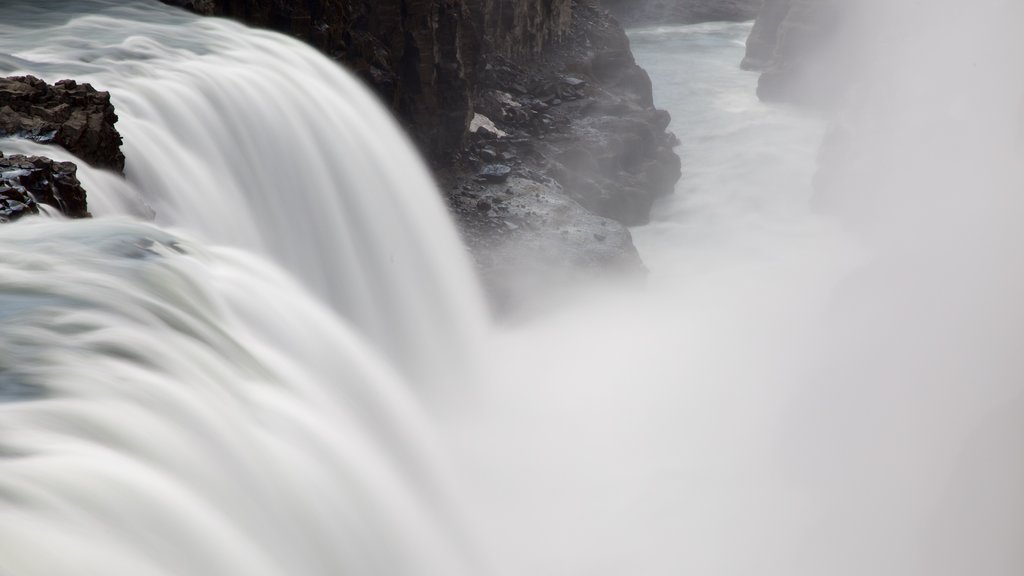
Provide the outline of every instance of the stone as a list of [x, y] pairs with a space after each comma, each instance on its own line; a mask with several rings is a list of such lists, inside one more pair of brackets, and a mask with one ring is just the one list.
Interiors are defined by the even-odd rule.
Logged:
[[475, 113], [469, 127], [470, 133], [477, 134], [483, 134], [495, 138], [507, 138], [509, 134], [497, 128], [493, 121], [489, 118], [479, 113]]
[[512, 171], [510, 166], [502, 164], [490, 164], [482, 167], [478, 174], [478, 179], [485, 182], [494, 183], [499, 183], [507, 180]]
[[70, 162], [57, 162], [44, 157], [16, 155], [5, 156], [0, 152], [0, 223], [15, 221], [25, 216], [39, 214], [41, 205], [50, 206], [63, 215], [72, 218], [85, 218], [90, 216], [87, 207], [86, 193], [77, 178], [77, 166]]
[[52, 85], [34, 76], [0, 78], [0, 135], [23, 138], [46, 144], [59, 145], [93, 166], [123, 173], [125, 159], [120, 149], [123, 140], [115, 127], [117, 118], [108, 92], [100, 92], [88, 84], [80, 84], [72, 80], [61, 80]]

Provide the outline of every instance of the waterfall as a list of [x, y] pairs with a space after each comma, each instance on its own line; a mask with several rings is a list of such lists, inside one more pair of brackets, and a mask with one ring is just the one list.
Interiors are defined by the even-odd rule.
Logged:
[[371, 94], [341, 68], [296, 40], [217, 19], [201, 19], [151, 1], [5, 2], [0, 9], [0, 73], [36, 75], [51, 82], [68, 77], [111, 91], [128, 160], [126, 179], [94, 168], [62, 150], [18, 140], [0, 141], [4, 153], [36, 153], [76, 162], [90, 199], [93, 221], [35, 218], [0, 228], [0, 574], [53, 576], [75, 572], [112, 575], [459, 574], [483, 571], [474, 564], [422, 402], [465, 387], [469, 359], [486, 317], [472, 272], [431, 177], [397, 124]]
[[[686, 171], [677, 196], [663, 199], [634, 239], [651, 271], [649, 284], [581, 289], [563, 308], [500, 330], [488, 327], [470, 269], [429, 175], [396, 124], [363, 88], [338, 67], [295, 40], [216, 19], [200, 19], [149, 0], [6, 0], [0, 8], [0, 72], [82, 80], [111, 91], [126, 142], [127, 180], [78, 162], [96, 219], [33, 218], [0, 227], [0, 574], [15, 576], [113, 575], [379, 576], [491, 574], [573, 575], [1019, 576], [1024, 507], [1022, 316], [1024, 148], [1020, 128], [1024, 6], [1013, 0], [982, 0], [968, 10], [956, 2], [857, 1], [870, 42], [852, 48], [833, 81], [855, 80], [839, 118], [756, 100], [757, 75], [738, 70], [749, 22], [656, 27], [631, 33], [637, 60], [654, 73], [657, 100], [672, 111]], [[0, 148], [76, 160], [66, 152], [12, 139]], [[828, 123], [848, 135], [824, 147], [827, 172], [815, 163]], [[467, 359], [479, 357], [488, 371], [475, 380]]]
[[279, 270], [246, 252], [222, 248], [210, 249], [145, 224], [99, 219], [93, 222], [25, 222], [0, 229], [0, 395], [9, 401], [0, 405], [0, 573], [45, 576], [78, 572], [115, 575], [232, 574], [460, 574], [465, 569], [455, 521], [442, 506], [445, 498], [426, 422], [402, 381], [356, 333]]
[[483, 307], [465, 257], [428, 171], [393, 119], [358, 81], [308, 46], [279, 34], [251, 29], [226, 20], [199, 18], [149, 0], [5, 3], [0, 33], [0, 73], [33, 74], [52, 82], [67, 76], [111, 92], [129, 160], [126, 171], [130, 189], [110, 200], [109, 186], [89, 191], [98, 216], [133, 205], [149, 204], [159, 225], [190, 230], [211, 242], [244, 248], [268, 256], [300, 278], [304, 286], [329, 303], [424, 387], [451, 385], [482, 325]]

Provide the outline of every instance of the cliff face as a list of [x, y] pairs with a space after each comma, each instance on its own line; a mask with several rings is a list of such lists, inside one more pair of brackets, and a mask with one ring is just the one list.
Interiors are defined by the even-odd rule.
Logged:
[[483, 41], [489, 44], [488, 51], [515, 60], [528, 59], [539, 55], [548, 47], [562, 40], [570, 28], [572, 16], [572, 0], [484, 0], [469, 3], [477, 21], [479, 34]]
[[829, 51], [837, 34], [842, 5], [839, 0], [765, 0], [747, 42], [747, 53], [742, 63], [743, 69], [763, 71], [757, 93], [763, 100], [799, 102], [817, 104], [836, 95], [841, 76], [833, 73], [838, 66], [836, 62], [830, 60]]
[[757, 16], [762, 0], [603, 0], [602, 4], [624, 23], [678, 24], [720, 21], [745, 21], [753, 19]]
[[296, 1], [280, 0], [162, 0], [169, 4], [184, 7], [200, 14], [233, 17], [254, 26], [267, 28], [296, 36], [353, 69], [391, 106], [427, 155], [436, 162], [444, 162], [460, 149], [471, 118], [472, 85], [481, 53], [492, 51], [514, 59], [535, 57], [569, 30], [572, 0], [486, 0], [470, 3], [453, 0], [321, 0]]

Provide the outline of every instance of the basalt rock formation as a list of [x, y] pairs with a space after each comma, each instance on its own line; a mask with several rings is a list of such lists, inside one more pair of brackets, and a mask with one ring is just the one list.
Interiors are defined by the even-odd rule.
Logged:
[[32, 76], [0, 78], [0, 136], [11, 136], [32, 140], [40, 143], [59, 145], [94, 166], [123, 172], [125, 159], [120, 149], [122, 140], [114, 125], [117, 118], [108, 93], [98, 91], [89, 84], [80, 84], [72, 80], [62, 80], [52, 85]]
[[0, 152], [0, 224], [16, 220], [24, 216], [40, 213], [40, 205], [48, 205], [67, 217], [78, 218], [88, 217], [86, 194], [77, 178], [77, 167], [72, 162], [57, 162], [44, 157], [19, 155], [5, 156]]
[[620, 20], [627, 23], [645, 23], [686, 24], [716, 21], [745, 21], [755, 19], [763, 0], [603, 0], [603, 4]]
[[200, 14], [231, 17], [251, 25], [276, 30], [300, 38], [355, 71], [393, 109], [425, 153], [434, 162], [446, 162], [461, 148], [471, 117], [474, 77], [482, 52], [498, 53], [510, 58], [529, 58], [541, 53], [550, 43], [556, 42], [570, 26], [571, 0], [483, 0], [471, 3], [446, 0], [408, 2], [401, 0], [162, 0], [169, 4], [184, 7]]
[[547, 292], [574, 279], [613, 270], [639, 271], [643, 269], [626, 227], [647, 222], [654, 199], [672, 192], [681, 172], [679, 157], [672, 151], [677, 139], [666, 130], [671, 117], [654, 106], [651, 79], [635, 62], [624, 31], [608, 14], [589, 3], [574, 3], [572, 22], [563, 42], [546, 49], [541, 59], [519, 63], [491, 53], [478, 77], [475, 116], [467, 146], [452, 169], [441, 170], [443, 184], [451, 191], [452, 203], [492, 293], [507, 301], [532, 291]]

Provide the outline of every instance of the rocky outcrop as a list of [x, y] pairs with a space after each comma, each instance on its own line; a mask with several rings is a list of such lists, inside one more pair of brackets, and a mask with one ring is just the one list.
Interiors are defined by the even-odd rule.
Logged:
[[0, 78], [0, 135], [18, 137], [42, 143], [59, 145], [94, 166], [123, 172], [125, 159], [120, 149], [122, 140], [114, 125], [117, 118], [108, 93], [98, 91], [88, 84], [80, 84], [72, 80], [62, 80], [53, 85], [32, 76]]
[[747, 42], [747, 52], [742, 64], [743, 69], [763, 71], [757, 92], [763, 101], [784, 101], [817, 104], [835, 96], [842, 76], [822, 73], [827, 70], [834, 71], [838, 66], [828, 58], [828, 53], [837, 34], [842, 4], [839, 0], [765, 0]]
[[772, 67], [776, 60], [775, 53], [778, 42], [779, 31], [782, 24], [789, 12], [791, 0], [764, 0], [746, 44], [746, 53], [741, 65], [744, 70], [763, 71]]
[[677, 140], [665, 130], [670, 122], [669, 114], [654, 107], [651, 80], [633, 58], [626, 35], [621, 28], [593, 6], [578, 5], [565, 43], [546, 52], [543, 61], [521, 66], [500, 57], [490, 57], [477, 83], [482, 92], [474, 99], [475, 113], [493, 124], [503, 136], [476, 132], [462, 161], [471, 176], [479, 164], [491, 162], [495, 156], [516, 158], [516, 169], [530, 169], [554, 180], [569, 197], [594, 214], [631, 226], [647, 222], [652, 204], [657, 197], [671, 193], [680, 175], [680, 162], [672, 149]]
[[39, 214], [41, 205], [47, 205], [67, 217], [78, 218], [88, 217], [86, 194], [76, 176], [78, 168], [71, 162], [57, 162], [44, 157], [16, 155], [5, 156], [0, 152], [0, 223], [10, 222], [27, 215]]
[[[599, 276], [605, 276], [611, 271], [634, 275], [644, 271], [628, 229], [619, 222], [595, 215], [567, 196], [559, 184], [536, 173], [519, 169], [516, 175], [500, 181], [492, 178], [477, 178], [475, 182], [463, 182], [452, 199], [453, 210], [463, 224], [463, 230], [492, 301], [500, 309], [517, 309], [541, 294], [549, 295], [561, 288]], [[485, 167], [480, 174], [491, 173]]]
[[626, 23], [686, 24], [717, 21], [745, 21], [755, 19], [763, 0], [603, 0], [602, 2], [617, 18]]
[[563, 42], [546, 50], [542, 59], [521, 65], [498, 55], [489, 54], [477, 81], [479, 92], [474, 101], [475, 118], [465, 151], [453, 167], [442, 171], [442, 182], [451, 193], [451, 202], [491, 292], [506, 302], [530, 292], [550, 292], [573, 278], [583, 278], [612, 270], [643, 271], [626, 226], [647, 222], [654, 199], [672, 192], [681, 172], [679, 157], [672, 151], [677, 139], [666, 130], [671, 117], [654, 107], [651, 80], [635, 62], [625, 32], [602, 10], [589, 3], [575, 3], [572, 22]]

